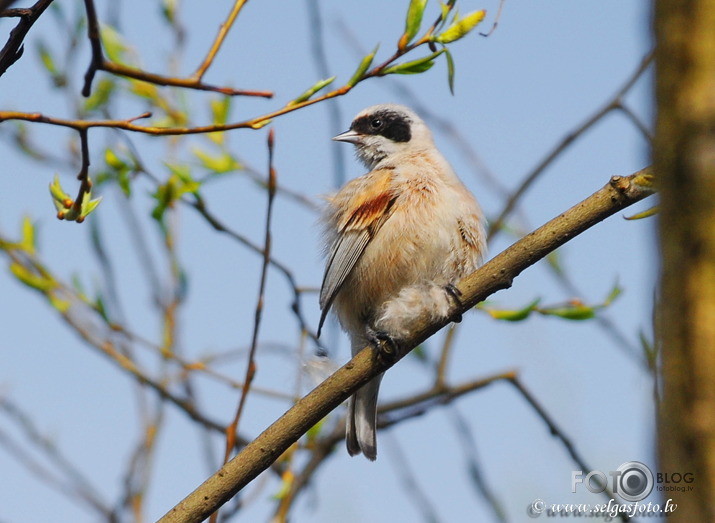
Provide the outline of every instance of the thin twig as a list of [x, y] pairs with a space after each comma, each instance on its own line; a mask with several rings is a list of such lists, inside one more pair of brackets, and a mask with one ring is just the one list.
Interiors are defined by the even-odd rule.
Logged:
[[389, 447], [389, 455], [393, 462], [393, 469], [406, 496], [411, 500], [411, 504], [418, 513], [421, 512], [423, 521], [427, 523], [437, 523], [440, 521], [435, 508], [430, 500], [427, 492], [421, 487], [413, 470], [411, 470], [410, 461], [404, 452], [400, 444], [393, 439], [388, 441]]
[[202, 79], [205, 73], [212, 63], [222, 44], [240, 11], [245, 4], [247, 0], [236, 0], [229, 14], [227, 19], [220, 27], [217, 35], [208, 53], [193, 75], [192, 74], [192, 79], [199, 81]]
[[[560, 440], [562, 444], [576, 465], [582, 470], [593, 470], [590, 466], [586, 464], [584, 458], [579, 454], [570, 438], [566, 436], [564, 432], [531, 393], [525, 387], [515, 374], [513, 377], [508, 380], [544, 422], [553, 436]], [[606, 487], [602, 493], [610, 499], [615, 499], [613, 491]], [[618, 518], [625, 522], [629, 521], [628, 515], [624, 513], [620, 513]]]
[[462, 461], [466, 468], [472, 483], [477, 492], [489, 506], [496, 521], [503, 523], [507, 522], [506, 514], [501, 503], [486, 480], [479, 463], [476, 447], [470, 426], [453, 403], [448, 411], [455, 428], [455, 432], [462, 445], [462, 448], [465, 455]]
[[81, 166], [76, 178], [80, 181], [80, 185], [77, 196], [73, 204], [73, 209], [78, 216], [77, 221], [79, 224], [84, 219], [81, 215], [82, 206], [85, 198], [91, 191], [92, 183], [89, 177], [90, 156], [88, 142], [88, 132], [86, 128], [78, 131], [79, 132], [81, 153]]
[[[6, 447], [10, 454], [25, 464], [26, 468], [57, 490], [69, 496], [74, 500], [79, 499], [98, 513], [107, 521], [116, 521], [116, 515], [110, 504], [106, 503], [95, 489], [90, 480], [86, 478], [70, 459], [63, 456], [60, 450], [50, 437], [44, 436], [36, 426], [29, 415], [5, 397], [0, 397], [0, 410], [19, 427], [22, 432], [22, 443], [31, 443], [45, 456], [45, 460], [39, 462], [7, 435], [0, 431], [0, 444]], [[61, 477], [55, 477], [47, 467], [48, 463], [57, 470]]]
[[440, 388], [444, 386], [446, 382], [446, 370], [457, 330], [456, 325], [452, 324], [447, 330], [440, 354], [440, 358], [435, 369], [435, 388]]
[[104, 59], [99, 68], [106, 72], [158, 85], [185, 88], [197, 90], [215, 92], [229, 96], [245, 96], [265, 98], [272, 98], [275, 93], [268, 91], [238, 89], [207, 84], [193, 78], [181, 78], [173, 77], [147, 72], [141, 69], [127, 66], [122, 64]]
[[[327, 46], [323, 40], [324, 34], [324, 25], [320, 10], [320, 4], [318, 0], [308, 0], [307, 4], [309, 21], [311, 50], [319, 77], [328, 79], [330, 72], [326, 51]], [[345, 148], [334, 143], [330, 150], [332, 161], [332, 171], [334, 179], [334, 186], [339, 187], [345, 183], [346, 174], [345, 161]], [[331, 132], [337, 134], [342, 131], [340, 127], [344, 122], [339, 103], [337, 99], [327, 102], [327, 108], [329, 119], [329, 125]]]
[[31, 7], [27, 9], [20, 9], [9, 11], [5, 11], [6, 16], [19, 16], [20, 20], [16, 27], [11, 31], [6, 43], [0, 51], [0, 77], [22, 56], [24, 49], [24, 39], [34, 24], [54, 0], [40, 0]]
[[[209, 211], [204, 200], [199, 195], [195, 195], [195, 201], [190, 201], [183, 199], [181, 201], [192, 207], [199, 212], [213, 229], [219, 232], [226, 234], [232, 238], [250, 249], [254, 252], [263, 256], [264, 252], [262, 248], [241, 234], [230, 228]], [[308, 334], [315, 343], [320, 347], [320, 342], [303, 315], [300, 301], [301, 289], [297, 284], [295, 277], [290, 269], [286, 265], [271, 257], [270, 260], [270, 265], [281, 272], [287, 280], [290, 287], [293, 293], [293, 300], [291, 308], [295, 315], [302, 331]]]
[[496, 29], [500, 20], [502, 12], [505, 2], [505, 0], [500, 0], [496, 15], [492, 26], [489, 31], [485, 33], [481, 32], [479, 34], [484, 37], [489, 37]]
[[104, 59], [100, 37], [100, 29], [95, 7], [94, 0], [84, 0], [85, 10], [87, 17], [87, 34], [91, 49], [91, 56], [90, 63], [84, 77], [84, 85], [82, 91], [83, 97], [89, 97], [91, 93], [91, 87], [95, 74], [102, 66]]
[[226, 428], [226, 449], [224, 463], [228, 461], [231, 452], [235, 445], [235, 435], [238, 429], [238, 425], [241, 417], [256, 370], [255, 359], [258, 343], [258, 338], [264, 303], [264, 296], [268, 270], [271, 259], [271, 223], [276, 184], [276, 173], [273, 163], [274, 139], [274, 132], [272, 128], [268, 134], [268, 154], [269, 158], [268, 173], [268, 201], [266, 213], [265, 234], [263, 253], [263, 262], [260, 277], [259, 289], [254, 318], [254, 325], [245, 378], [241, 393], [241, 396], [235, 416], [231, 424]]
[[653, 54], [651, 51], [641, 62], [634, 72], [603, 107], [596, 111], [576, 128], [567, 134], [523, 180], [507, 201], [498, 217], [490, 223], [487, 237], [488, 241], [501, 229], [505, 221], [510, 215], [523, 195], [555, 159], [568, 148], [567, 147], [594, 125], [612, 111], [619, 108], [623, 97], [647, 69], [653, 60]]

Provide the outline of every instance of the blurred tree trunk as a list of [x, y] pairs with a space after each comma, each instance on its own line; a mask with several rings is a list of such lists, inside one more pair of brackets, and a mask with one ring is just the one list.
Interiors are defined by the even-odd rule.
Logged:
[[678, 506], [669, 520], [691, 522], [715, 522], [715, 335], [715, 0], [657, 0], [655, 4], [654, 28], [656, 43], [656, 84], [657, 120], [654, 150], [654, 165], [661, 191], [660, 238], [662, 256], [661, 295], [659, 314], [659, 336], [662, 349], [662, 400], [659, 416], [659, 436], [660, 472], [694, 473], [693, 492], [664, 492], [664, 499], [672, 498]]

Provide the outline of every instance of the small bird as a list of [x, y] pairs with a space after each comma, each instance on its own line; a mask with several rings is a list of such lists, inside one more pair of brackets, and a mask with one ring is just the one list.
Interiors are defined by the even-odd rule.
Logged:
[[[380, 340], [399, 340], [408, 337], [417, 318], [426, 314], [430, 320], [448, 319], [452, 303], [460, 299], [455, 283], [480, 265], [486, 249], [482, 213], [474, 197], [465, 187], [436, 147], [426, 124], [409, 107], [393, 104], [383, 104], [366, 108], [354, 118], [349, 130], [332, 139], [356, 145], [356, 156], [370, 172], [349, 182], [328, 200], [322, 216], [325, 244], [326, 266], [320, 294], [321, 315], [318, 336], [331, 306], [350, 339], [353, 356], [369, 344], [377, 347]], [[347, 451], [352, 456], [361, 453], [371, 461], [377, 457], [376, 434], [377, 400], [382, 373], [357, 391], [349, 401], [346, 431]]]

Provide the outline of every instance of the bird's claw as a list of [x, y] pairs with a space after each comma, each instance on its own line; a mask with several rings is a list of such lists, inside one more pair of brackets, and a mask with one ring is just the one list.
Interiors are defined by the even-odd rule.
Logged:
[[[461, 299], [463, 293], [454, 285], [450, 283], [445, 286], [446, 292], [453, 300], [458, 307], [462, 307], [463, 303]], [[451, 322], [460, 323], [462, 320], [462, 314], [458, 312], [449, 317]]]
[[394, 339], [385, 331], [378, 331], [368, 327], [367, 332], [367, 338], [370, 344], [376, 349], [378, 357], [385, 359], [387, 361], [394, 361], [398, 353], [398, 346]]

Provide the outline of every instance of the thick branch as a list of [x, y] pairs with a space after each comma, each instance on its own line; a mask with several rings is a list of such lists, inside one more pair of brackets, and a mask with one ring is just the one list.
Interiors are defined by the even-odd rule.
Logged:
[[660, 470], [664, 473], [690, 473], [696, 481], [693, 492], [669, 492], [678, 508], [668, 519], [673, 522], [715, 521], [715, 506], [712, 495], [715, 485], [715, 342], [715, 159], [715, 14], [715, 3], [710, 0], [691, 0], [676, 2], [659, 0], [655, 2], [654, 28], [656, 40], [656, 96], [658, 112], [653, 158], [662, 190], [660, 223], [661, 279], [657, 321], [662, 367], [662, 402], [659, 406], [659, 434]]
[[[159, 522], [164, 523], [197, 523], [205, 519], [273, 463], [294, 442], [359, 388], [379, 373], [386, 371], [413, 348], [443, 327], [449, 320], [431, 324], [426, 321], [416, 323], [413, 337], [399, 343], [397, 353], [392, 358], [375, 357], [376, 352], [369, 346], [298, 402], [247, 446], [235, 457], [167, 513]], [[599, 191], [520, 240], [460, 282], [459, 289], [463, 294], [462, 305], [453, 312], [464, 312], [498, 290], [510, 287], [514, 278], [527, 268], [586, 229], [652, 193], [650, 171], [644, 170], [627, 177], [615, 176]]]

